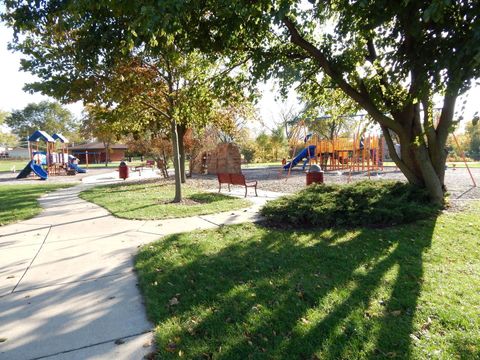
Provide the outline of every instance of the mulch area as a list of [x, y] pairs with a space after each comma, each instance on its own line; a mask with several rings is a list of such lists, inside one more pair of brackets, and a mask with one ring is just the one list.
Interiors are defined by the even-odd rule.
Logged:
[[[269, 167], [265, 168], [243, 169], [242, 171], [247, 180], [258, 180], [258, 189], [286, 193], [294, 193], [306, 187], [306, 174], [300, 170], [292, 170], [290, 177], [278, 167]], [[466, 169], [462, 168], [457, 168], [456, 170], [446, 169], [446, 184], [451, 200], [463, 200], [480, 199], [480, 187], [472, 187], [472, 182]], [[373, 172], [369, 175], [365, 172], [353, 173], [349, 176], [348, 172], [334, 171], [329, 171], [324, 173], [324, 179], [325, 183], [343, 183], [360, 181], [369, 179], [374, 180], [389, 180], [406, 181], [404, 175], [398, 170], [392, 167], [378, 173]], [[194, 175], [189, 181], [195, 186], [211, 189], [218, 187], [216, 175]], [[471, 170], [478, 186], [480, 186], [480, 168], [471, 169]]]

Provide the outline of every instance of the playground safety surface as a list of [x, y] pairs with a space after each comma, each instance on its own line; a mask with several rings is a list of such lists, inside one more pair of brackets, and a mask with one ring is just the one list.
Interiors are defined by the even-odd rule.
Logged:
[[[241, 169], [247, 180], [258, 180], [258, 189], [284, 193], [294, 193], [306, 187], [306, 176], [304, 172], [295, 168], [287, 178], [287, 172], [278, 167], [268, 167], [264, 168], [259, 168]], [[446, 170], [445, 181], [451, 200], [457, 200], [480, 199], [480, 168], [472, 168], [471, 171], [478, 187], [472, 187], [472, 181], [466, 168], [461, 168], [453, 169], [449, 168]], [[324, 179], [325, 183], [342, 183], [353, 182], [371, 179], [375, 181], [380, 180], [389, 180], [406, 181], [406, 179], [400, 171], [393, 167], [386, 167], [383, 171], [377, 172], [371, 172], [369, 177], [368, 172], [361, 172], [353, 173], [349, 177], [349, 173], [344, 171], [328, 171], [324, 173]], [[204, 188], [211, 188], [216, 186], [217, 182], [215, 175], [195, 175], [191, 181], [198, 186]]]

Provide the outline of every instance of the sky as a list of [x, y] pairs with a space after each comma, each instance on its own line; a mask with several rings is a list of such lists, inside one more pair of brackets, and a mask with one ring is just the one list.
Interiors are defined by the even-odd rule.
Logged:
[[[25, 84], [31, 82], [35, 81], [35, 77], [29, 73], [19, 71], [20, 65], [21, 54], [17, 53], [13, 53], [7, 49], [8, 42], [12, 39], [13, 32], [2, 23], [0, 23], [0, 109], [4, 111], [10, 111], [24, 108], [27, 104], [44, 100], [54, 100], [38, 93], [32, 94], [27, 93], [22, 90]], [[81, 117], [82, 107], [80, 102], [75, 104], [70, 104], [66, 106], [76, 117]]]
[[[23, 91], [23, 87], [27, 83], [35, 81], [35, 77], [29, 73], [19, 71], [20, 65], [21, 54], [17, 53], [13, 53], [7, 49], [8, 42], [12, 40], [12, 30], [0, 22], [0, 110], [6, 111], [10, 111], [24, 108], [27, 104], [44, 100], [55, 100], [38, 93], [30, 94]], [[276, 100], [277, 94], [274, 84], [271, 82], [260, 86], [262, 97], [257, 105], [258, 113], [267, 131], [275, 127], [279, 122], [281, 113], [287, 111], [292, 107], [298, 109], [302, 106], [296, 101], [296, 97], [293, 91], [291, 92], [286, 100]], [[473, 88], [456, 103], [459, 110], [464, 99], [467, 102], [464, 114], [465, 119], [471, 119], [476, 111], [480, 111], [480, 85]], [[77, 118], [81, 117], [83, 106], [80, 102], [67, 105], [66, 106]], [[250, 127], [257, 133], [262, 130], [262, 125], [257, 124]]]

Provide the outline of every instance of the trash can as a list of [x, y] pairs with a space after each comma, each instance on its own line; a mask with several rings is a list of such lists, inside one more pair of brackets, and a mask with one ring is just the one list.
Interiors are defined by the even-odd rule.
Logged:
[[122, 161], [119, 166], [119, 178], [125, 179], [129, 177], [129, 168], [127, 165], [124, 161]]
[[319, 166], [315, 164], [310, 167], [310, 168], [306, 175], [306, 184], [307, 186], [313, 183], [317, 183], [322, 184], [323, 182], [323, 172]]

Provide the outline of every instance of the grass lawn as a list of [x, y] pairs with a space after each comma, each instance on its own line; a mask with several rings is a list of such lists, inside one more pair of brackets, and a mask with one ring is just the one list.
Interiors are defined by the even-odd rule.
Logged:
[[378, 229], [295, 231], [278, 231], [251, 224], [226, 226], [219, 229], [169, 236], [142, 248], [136, 259], [136, 268], [150, 319], [156, 324], [155, 335], [158, 347], [158, 358], [225, 359], [480, 359], [480, 203], [474, 203], [468, 211], [456, 213], [443, 213], [439, 217], [397, 227]]
[[41, 208], [37, 201], [38, 198], [47, 193], [58, 189], [73, 186], [72, 184], [47, 184], [44, 183], [36, 185], [0, 185], [0, 226], [14, 222], [27, 219], [33, 217], [41, 212]]
[[280, 160], [273, 162], [255, 163], [242, 164], [241, 168], [259, 168], [264, 167], [275, 166], [279, 167], [282, 166], [281, 159]]
[[15, 166], [16, 171], [18, 172], [22, 170], [27, 164], [30, 161], [26, 160], [2, 160], [4, 159], [0, 160], [0, 172], [9, 172], [11, 171], [13, 166]]
[[183, 195], [185, 202], [182, 204], [175, 204], [170, 202], [174, 197], [174, 185], [161, 183], [147, 182], [148, 183], [122, 184], [111, 186], [99, 186], [81, 193], [80, 197], [104, 207], [114, 215], [119, 217], [131, 219], [160, 219], [186, 217], [197, 215], [202, 215], [238, 209], [248, 207], [251, 203], [247, 200], [232, 197], [216, 193], [203, 192], [197, 189], [186, 186], [182, 187]]

